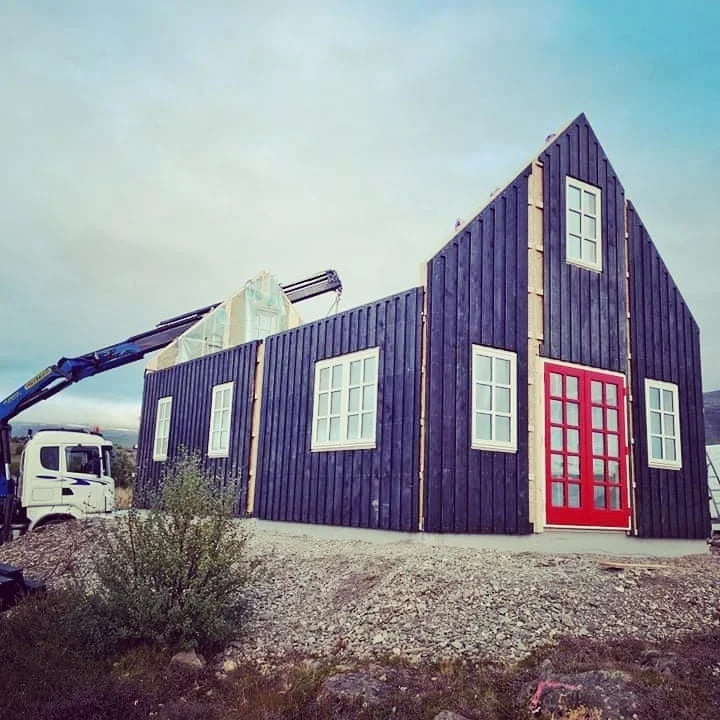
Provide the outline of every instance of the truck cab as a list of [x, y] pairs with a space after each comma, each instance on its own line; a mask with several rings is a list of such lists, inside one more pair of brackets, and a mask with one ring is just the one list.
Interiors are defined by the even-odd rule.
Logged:
[[110, 515], [115, 509], [115, 485], [111, 472], [112, 444], [97, 433], [74, 430], [40, 430], [27, 443], [22, 453], [19, 478], [16, 493], [18, 515], [13, 525], [20, 530], [31, 530], [42, 525], [69, 519], [82, 519], [94, 516]]

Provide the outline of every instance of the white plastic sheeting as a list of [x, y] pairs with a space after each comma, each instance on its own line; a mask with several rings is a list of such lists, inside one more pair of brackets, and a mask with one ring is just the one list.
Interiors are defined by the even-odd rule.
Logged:
[[163, 369], [254, 340], [294, 327], [302, 323], [300, 316], [273, 276], [264, 272], [246, 283], [244, 287], [186, 331], [147, 363], [146, 370], [153, 371]]

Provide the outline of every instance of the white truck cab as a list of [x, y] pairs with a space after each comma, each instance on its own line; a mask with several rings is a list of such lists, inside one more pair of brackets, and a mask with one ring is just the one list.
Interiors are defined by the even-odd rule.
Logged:
[[60, 430], [40, 430], [27, 442], [21, 457], [20, 476], [16, 492], [21, 522], [28, 531], [44, 524], [70, 519], [78, 519], [114, 513], [115, 507], [115, 485], [111, 472], [112, 444], [98, 434], [84, 431]]

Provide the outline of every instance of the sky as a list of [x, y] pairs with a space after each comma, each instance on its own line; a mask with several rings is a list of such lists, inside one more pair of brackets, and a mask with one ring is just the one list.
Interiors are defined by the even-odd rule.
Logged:
[[[471, 219], [493, 191], [527, 163], [550, 134], [584, 111], [701, 328], [704, 390], [720, 389], [720, 339], [716, 319], [720, 304], [717, 179], [720, 156], [720, 83], [719, 2], [631, 2], [357, 2], [95, 2], [6, 0], [0, 4], [0, 158], [0, 236], [1, 398], [61, 356], [80, 355], [153, 327], [160, 320], [226, 298], [263, 269], [288, 283], [327, 268], [336, 268], [344, 284], [342, 310], [418, 285], [421, 264], [451, 237], [456, 218]], [[129, 428], [138, 425], [144, 366], [141, 362], [85, 381], [17, 417], [30, 422], [74, 422]], [[325, 315], [333, 299], [327, 296], [297, 307], [306, 320]]]

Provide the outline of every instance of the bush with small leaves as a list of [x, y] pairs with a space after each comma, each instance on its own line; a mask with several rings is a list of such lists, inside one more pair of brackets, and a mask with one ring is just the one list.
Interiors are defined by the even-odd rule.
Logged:
[[234, 487], [219, 486], [203, 470], [200, 457], [183, 453], [165, 472], [157, 507], [147, 513], [132, 509], [117, 526], [107, 531], [104, 553], [98, 556], [95, 568], [99, 584], [91, 590], [97, 606], [108, 621], [108, 630], [119, 640], [148, 641], [161, 647], [182, 648], [216, 646], [231, 639], [238, 633], [243, 609], [243, 592], [255, 569], [244, 559], [245, 534], [233, 519]]

